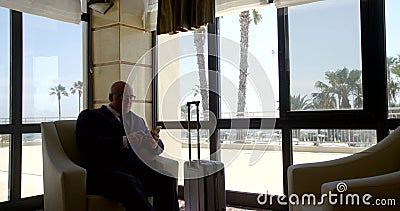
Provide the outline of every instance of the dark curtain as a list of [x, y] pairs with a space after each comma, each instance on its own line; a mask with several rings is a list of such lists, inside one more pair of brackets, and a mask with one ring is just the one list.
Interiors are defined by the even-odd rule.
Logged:
[[213, 23], [215, 18], [215, 0], [158, 0], [158, 6], [157, 29], [157, 34], [166, 34], [164, 33], [173, 34], [182, 31], [182, 32], [195, 29], [205, 25], [208, 23]]

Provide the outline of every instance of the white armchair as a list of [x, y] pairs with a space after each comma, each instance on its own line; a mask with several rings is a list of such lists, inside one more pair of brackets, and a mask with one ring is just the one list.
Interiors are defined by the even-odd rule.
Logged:
[[[335, 160], [315, 163], [293, 165], [288, 168], [288, 192], [289, 196], [295, 194], [300, 197], [306, 194], [314, 194], [319, 197], [323, 194], [333, 193], [338, 194], [337, 185], [340, 182], [346, 183], [347, 189], [343, 194], [358, 194], [360, 197], [360, 205], [340, 205], [339, 202], [334, 205], [329, 203], [328, 199], [325, 198], [323, 206], [301, 205], [294, 206], [289, 203], [289, 210], [297, 211], [300, 210], [363, 210], [400, 210], [400, 127], [392, 133], [376, 145], [359, 153], [346, 157]], [[385, 199], [387, 203], [392, 203], [388, 199], [395, 199], [396, 206], [391, 205], [381, 206], [374, 204], [376, 199]], [[373, 197], [367, 201], [372, 205], [366, 205], [361, 201], [364, 194], [369, 194]]]
[[[102, 196], [96, 195], [86, 195], [86, 170], [79, 166], [81, 163], [81, 156], [77, 147], [75, 139], [75, 134], [76, 120], [65, 120], [53, 122], [45, 122], [41, 124], [42, 139], [43, 147], [43, 163], [44, 195], [44, 210], [49, 211], [84, 211], [88, 210], [97, 211], [123, 211], [125, 210], [121, 203], [112, 200]], [[174, 160], [159, 156], [154, 159], [153, 164], [160, 169], [168, 170], [173, 175], [177, 175], [178, 167], [178, 162]], [[153, 201], [149, 197], [149, 202]]]
[[75, 129], [76, 121], [72, 120], [66, 120], [68, 121], [46, 122], [42, 123], [41, 126], [43, 149], [43, 159], [44, 199], [44, 210], [51, 211], [84, 211], [88, 210], [103, 211], [115, 210], [116, 211], [124, 211], [122, 204], [102, 196], [90, 195], [86, 195], [86, 170], [79, 166], [81, 157], [77, 148], [75, 138]]

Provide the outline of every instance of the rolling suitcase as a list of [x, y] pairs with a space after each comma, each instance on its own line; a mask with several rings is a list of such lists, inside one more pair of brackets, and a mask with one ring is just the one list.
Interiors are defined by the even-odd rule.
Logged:
[[[189, 161], [184, 161], [184, 189], [185, 211], [225, 211], [226, 209], [225, 187], [224, 174], [224, 164], [218, 161], [204, 160], [200, 160], [200, 145], [199, 122], [199, 101], [187, 102], [188, 110], [188, 135], [189, 157]], [[191, 140], [190, 117], [190, 109], [192, 104], [196, 104], [197, 122], [197, 148], [198, 160], [191, 160]]]

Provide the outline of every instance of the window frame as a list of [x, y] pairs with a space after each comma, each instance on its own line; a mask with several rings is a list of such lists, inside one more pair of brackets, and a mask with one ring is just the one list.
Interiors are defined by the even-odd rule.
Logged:
[[[287, 168], [293, 164], [292, 129], [360, 129], [375, 130], [378, 142], [388, 135], [390, 129], [395, 129], [400, 123], [400, 119], [388, 119], [386, 76], [385, 11], [385, 0], [360, 0], [361, 42], [362, 78], [363, 98], [363, 108], [355, 110], [327, 110], [305, 111], [290, 111], [290, 86], [288, 82], [290, 78], [289, 37], [288, 8], [277, 9], [278, 33], [279, 86], [280, 118], [255, 118], [233, 119], [220, 119], [220, 100], [217, 93], [209, 93], [210, 110], [217, 116], [217, 129], [210, 138], [210, 154], [214, 154], [219, 149], [218, 134], [218, 129], [229, 129], [233, 121], [250, 121], [250, 129], [261, 129], [261, 121], [276, 121], [275, 128], [282, 130], [283, 182], [284, 194], [288, 194]], [[276, 202], [267, 207], [259, 205], [254, 201], [243, 199], [255, 198], [258, 194], [233, 191], [227, 191], [227, 204], [253, 208], [284, 209], [288, 207], [281, 206]], [[170, 129], [187, 129], [187, 123], [182, 121], [158, 121], [157, 116], [157, 104], [153, 105], [153, 118], [156, 125], [165, 126]], [[218, 74], [209, 73], [209, 84], [211, 90], [219, 90], [219, 79], [214, 76]], [[219, 56], [219, 40], [209, 41], [209, 53]], [[208, 62], [210, 70], [220, 71], [219, 60], [209, 55]], [[217, 17], [215, 23], [208, 25], [208, 33], [218, 35], [219, 21]], [[154, 51], [153, 61], [154, 75], [157, 71], [157, 52]], [[157, 102], [157, 83], [154, 83], [153, 92], [153, 102]], [[153, 47], [157, 44], [156, 34], [153, 34]], [[180, 197], [184, 187], [180, 187]]]
[[[34, 196], [21, 198], [22, 179], [22, 138], [23, 134], [32, 133], [41, 133], [40, 124], [22, 124], [23, 82], [23, 13], [9, 9], [10, 13], [10, 88], [10, 120], [9, 124], [0, 125], [0, 134], [10, 134], [9, 175], [9, 201], [0, 202], [0, 209], [24, 210], [43, 209], [43, 194]], [[91, 54], [88, 50], [90, 47], [91, 39], [88, 27], [90, 23], [86, 18], [86, 23], [82, 24], [83, 44], [82, 48], [83, 54], [83, 65], [82, 70], [84, 74], [83, 80], [86, 90], [84, 90], [86, 98], [83, 99], [84, 107], [92, 108], [92, 104], [91, 97], [93, 92], [92, 88], [91, 75], [89, 69]]]

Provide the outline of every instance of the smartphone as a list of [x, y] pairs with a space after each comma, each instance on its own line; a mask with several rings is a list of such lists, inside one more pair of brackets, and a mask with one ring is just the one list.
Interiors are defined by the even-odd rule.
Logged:
[[157, 126], [153, 128], [152, 131], [156, 132], [154, 133], [159, 133], [162, 128], [162, 126]]

